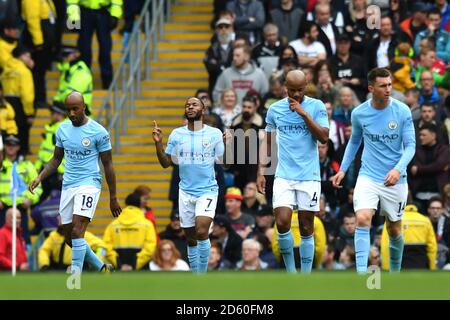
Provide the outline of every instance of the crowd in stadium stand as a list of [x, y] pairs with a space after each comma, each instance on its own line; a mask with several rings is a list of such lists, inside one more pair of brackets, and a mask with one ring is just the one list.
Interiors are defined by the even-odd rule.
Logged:
[[[408, 167], [409, 199], [403, 218], [405, 245], [402, 268], [450, 269], [450, 148], [450, 7], [446, 0], [229, 0], [215, 0], [211, 40], [203, 61], [209, 76], [207, 88], [199, 88], [195, 94], [206, 106], [204, 123], [220, 129], [242, 130], [244, 134], [242, 159], [229, 166], [215, 165], [219, 191], [217, 210], [210, 236], [212, 240], [209, 270], [261, 270], [282, 268], [271, 196], [273, 176], [268, 176], [265, 196], [257, 192], [256, 183], [258, 149], [253, 148], [260, 137], [259, 130], [265, 129], [265, 116], [271, 104], [286, 97], [284, 82], [287, 71], [302, 69], [308, 80], [306, 95], [322, 100], [327, 108], [330, 124], [329, 142], [318, 146], [321, 174], [320, 210], [314, 221], [315, 269], [338, 270], [355, 269], [354, 237], [356, 221], [353, 205], [353, 190], [361, 163], [361, 148], [346, 175], [342, 189], [333, 189], [330, 179], [339, 169], [351, 132], [351, 112], [368, 97], [366, 74], [374, 67], [389, 67], [393, 77], [393, 97], [410, 106], [416, 132], [416, 155]], [[119, 5], [111, 6], [111, 10], [82, 7], [80, 18], [90, 22], [80, 33], [77, 47], [63, 46], [61, 40], [64, 29], [67, 9], [69, 19], [76, 22], [80, 19], [71, 8], [77, 0], [22, 1], [8, 9], [11, 15], [0, 15], [0, 126], [4, 147], [0, 177], [0, 270], [11, 269], [11, 197], [9, 193], [12, 165], [15, 160], [24, 183], [28, 184], [51, 158], [57, 127], [64, 118], [64, 96], [74, 88], [82, 93], [89, 109], [92, 103], [91, 34], [97, 28], [100, 35], [102, 87], [107, 89], [112, 79], [111, 34], [123, 12]], [[172, 175], [169, 197], [173, 204], [170, 222], [162, 233], [157, 234], [157, 213], [151, 209], [151, 186], [139, 186], [126, 198], [122, 215], [110, 223], [101, 239], [92, 234], [86, 234], [86, 240], [97, 254], [120, 270], [188, 270], [187, 241], [180, 226], [178, 210], [178, 169], [175, 165]], [[21, 271], [29, 268], [24, 255], [31, 235], [44, 231], [46, 239], [39, 251], [40, 270], [65, 269], [70, 265], [71, 248], [66, 245], [57, 218], [63, 165], [58, 173], [44, 181], [34, 195], [26, 191], [20, 194], [17, 204], [20, 211], [17, 266]], [[388, 269], [389, 253], [384, 219], [377, 211], [372, 222], [369, 264]], [[44, 133], [37, 164], [26, 160], [29, 150], [29, 132], [36, 108], [51, 108], [51, 117]], [[52, 63], [57, 62], [62, 77], [56, 97], [46, 97], [46, 72]], [[140, 9], [138, 0], [124, 0], [124, 44], [131, 31], [130, 22]], [[297, 249], [301, 240], [296, 209], [291, 223], [294, 245]], [[35, 230], [28, 230], [28, 216], [33, 219]], [[295, 248], [297, 264], [301, 260]]]

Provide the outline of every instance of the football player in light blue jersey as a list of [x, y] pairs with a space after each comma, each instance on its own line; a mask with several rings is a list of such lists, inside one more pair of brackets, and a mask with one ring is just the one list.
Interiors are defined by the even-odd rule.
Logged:
[[164, 150], [162, 141], [163, 137], [162, 132], [155, 121], [155, 126], [153, 130], [153, 138], [155, 143], [158, 159], [163, 168], [167, 168], [174, 163], [179, 164], [180, 179], [179, 190], [179, 206], [180, 222], [188, 240], [188, 256], [190, 267], [193, 272], [206, 273], [210, 251], [209, 229], [215, 215], [218, 193], [218, 186], [215, 177], [214, 163], [217, 158], [221, 158], [224, 153], [224, 139], [229, 139], [229, 133], [222, 134], [220, 130], [203, 124], [203, 118], [205, 107], [202, 101], [192, 96], [185, 101], [185, 114], [188, 124], [173, 130], [169, 137], [166, 150]]
[[112, 161], [111, 146], [108, 132], [99, 124], [85, 115], [86, 106], [82, 95], [78, 92], [72, 92], [66, 97], [65, 104], [68, 117], [70, 121], [65, 121], [60, 125], [56, 134], [56, 144], [53, 157], [35, 180], [31, 182], [29, 188], [32, 193], [40, 182], [57, 170], [64, 157], [66, 162], [59, 212], [66, 242], [72, 249], [72, 258], [71, 273], [82, 273], [84, 259], [93, 270], [108, 272], [113, 271], [113, 266], [102, 262], [85, 241], [84, 235], [90, 221], [92, 220], [101, 191], [102, 178], [98, 162], [99, 156], [103, 164], [110, 195], [110, 209], [114, 217], [120, 216], [121, 208], [116, 197], [116, 179]]
[[386, 218], [387, 228], [389, 236], [390, 271], [400, 271], [403, 251], [403, 238], [401, 230], [401, 221], [408, 194], [408, 186], [406, 180], [406, 169], [415, 152], [415, 133], [410, 109], [403, 103], [391, 97], [392, 85], [391, 73], [386, 68], [375, 68], [368, 73], [369, 91], [373, 94], [372, 98], [355, 108], [351, 116], [352, 126], [352, 134], [346, 149], [340, 171], [332, 179], [333, 186], [341, 189], [341, 183], [362, 141], [364, 142], [364, 148], [362, 156], [362, 164], [354, 191], [354, 207], [356, 212], [357, 226], [354, 239], [355, 243], [356, 264], [357, 272], [363, 274], [367, 272], [368, 257], [370, 248], [370, 229], [372, 217], [379, 204], [382, 213]]
[[293, 207], [298, 205], [300, 231], [301, 235], [300, 254], [301, 272], [307, 273], [311, 272], [314, 255], [314, 249], [313, 224], [315, 213], [319, 211], [321, 191], [321, 180], [317, 141], [327, 144], [329, 133], [329, 125], [327, 112], [324, 104], [319, 100], [305, 96], [304, 93], [307, 83], [304, 73], [299, 70], [293, 70], [286, 75], [286, 85], [288, 97], [272, 104], [268, 110], [266, 118], [266, 141], [262, 144], [257, 181], [258, 191], [265, 193], [265, 174], [267, 167], [263, 167], [268, 163], [267, 156], [271, 157], [272, 134], [276, 132], [276, 140], [278, 147], [278, 161], [273, 188], [273, 204], [278, 232], [279, 246], [287, 271], [292, 273], [296, 272], [293, 248], [294, 244], [291, 229], [291, 219]]

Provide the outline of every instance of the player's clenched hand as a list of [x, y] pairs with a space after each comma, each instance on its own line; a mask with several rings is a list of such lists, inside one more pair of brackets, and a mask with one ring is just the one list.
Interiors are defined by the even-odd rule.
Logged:
[[395, 168], [388, 172], [389, 173], [385, 176], [384, 185], [387, 186], [393, 186], [399, 181], [400, 177], [400, 172], [396, 169]]
[[258, 174], [256, 183], [257, 185], [257, 189], [259, 193], [265, 194], [265, 190], [266, 182], [264, 175], [259, 175]]
[[338, 188], [338, 189], [342, 188], [342, 187], [341, 183], [345, 176], [345, 172], [341, 171], [340, 170], [337, 174], [331, 177], [331, 181], [334, 188]]
[[223, 135], [223, 141], [225, 145], [228, 145], [230, 143], [233, 136], [232, 135], [229, 131], [230, 130], [226, 129]]
[[110, 198], [110, 209], [112, 214], [115, 218], [119, 216], [122, 210], [117, 200], [117, 198]]
[[34, 193], [34, 189], [38, 186], [41, 181], [39, 177], [39, 176], [35, 178], [29, 185], [29, 190], [33, 195]]
[[158, 126], [155, 120], [154, 121], [154, 126], [152, 134], [153, 138], [153, 139], [155, 143], [160, 142], [162, 141], [163, 135], [161, 130]]
[[294, 99], [289, 97], [288, 99], [289, 101], [289, 106], [291, 111], [294, 111], [296, 112], [301, 116], [307, 115], [305, 111], [298, 101]]

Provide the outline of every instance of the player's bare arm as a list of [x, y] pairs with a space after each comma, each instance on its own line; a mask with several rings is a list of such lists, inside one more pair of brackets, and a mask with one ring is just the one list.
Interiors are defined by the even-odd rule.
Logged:
[[291, 111], [295, 111], [296, 112], [302, 117], [309, 129], [312, 135], [317, 139], [323, 144], [328, 142], [329, 133], [329, 129], [328, 128], [324, 128], [317, 124], [313, 119], [304, 109], [298, 101], [294, 99], [289, 97], [289, 102]]
[[111, 212], [114, 217], [118, 217], [122, 210], [118, 202], [116, 192], [116, 179], [115, 172], [113, 167], [112, 156], [111, 150], [109, 150], [104, 152], [100, 153], [100, 158], [104, 167], [106, 180], [108, 185], [110, 197], [110, 208]]
[[264, 175], [265, 173], [265, 169], [268, 164], [269, 160], [271, 156], [271, 145], [272, 133], [270, 132], [265, 132], [264, 138], [260, 149], [258, 168], [257, 175], [257, 180], [256, 182], [258, 191], [263, 194], [265, 194], [265, 192], [266, 180]]
[[152, 134], [156, 149], [157, 153], [157, 156], [160, 163], [163, 168], [167, 168], [172, 165], [172, 161], [170, 157], [164, 152], [163, 143], [162, 144], [163, 136], [162, 131], [158, 126], [155, 120], [154, 122], [154, 126]]
[[225, 151], [223, 157], [219, 158], [219, 162], [222, 163], [225, 168], [229, 168], [231, 164], [233, 164], [234, 157], [233, 150], [233, 146], [232, 142], [233, 136], [228, 129], [226, 129], [222, 136], [223, 142], [225, 147]]
[[52, 158], [37, 177], [30, 183], [29, 187], [29, 191], [33, 194], [34, 194], [34, 189], [39, 185], [41, 181], [45, 179], [56, 171], [63, 159], [64, 155], [64, 149], [60, 147], [56, 146], [55, 147], [54, 153]]

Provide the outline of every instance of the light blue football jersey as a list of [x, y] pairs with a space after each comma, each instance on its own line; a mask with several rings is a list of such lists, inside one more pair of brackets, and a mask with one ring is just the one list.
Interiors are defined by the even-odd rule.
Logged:
[[63, 177], [63, 189], [71, 188], [85, 185], [88, 186], [94, 186], [101, 189], [102, 177], [99, 166], [99, 154], [112, 149], [109, 134], [103, 126], [90, 118], [87, 123], [79, 127], [73, 126], [70, 120], [64, 121], [58, 128], [56, 135], [56, 146], [64, 149], [64, 157], [66, 161], [65, 170]]
[[352, 122], [352, 135], [346, 149], [341, 167], [342, 171], [346, 172], [354, 158], [357, 151], [362, 141], [364, 142], [364, 149], [362, 155], [362, 165], [359, 174], [367, 177], [376, 182], [383, 183], [388, 172], [395, 168], [400, 172], [401, 176], [398, 183], [406, 183], [406, 169], [408, 164], [413, 158], [415, 151], [415, 132], [410, 109], [403, 103], [393, 98], [390, 98], [389, 106], [381, 110], [374, 108], [370, 99], [355, 108], [351, 116]]
[[186, 126], [173, 130], [169, 137], [165, 153], [171, 156], [173, 162], [179, 165], [180, 182], [179, 187], [184, 192], [193, 196], [200, 196], [208, 194], [218, 195], [218, 185], [215, 176], [214, 164], [216, 158], [224, 155], [224, 145], [221, 130], [205, 125], [201, 130], [193, 131], [189, 130]]
[[[288, 97], [271, 105], [268, 110], [266, 117], [266, 131], [269, 132], [276, 130], [276, 140], [278, 147], [278, 163], [275, 176], [289, 180], [302, 181], [321, 181], [317, 139], [311, 133], [308, 127], [301, 116], [296, 112], [290, 111]], [[319, 126], [329, 129], [329, 123], [326, 108], [322, 101], [305, 96], [301, 105]]]

